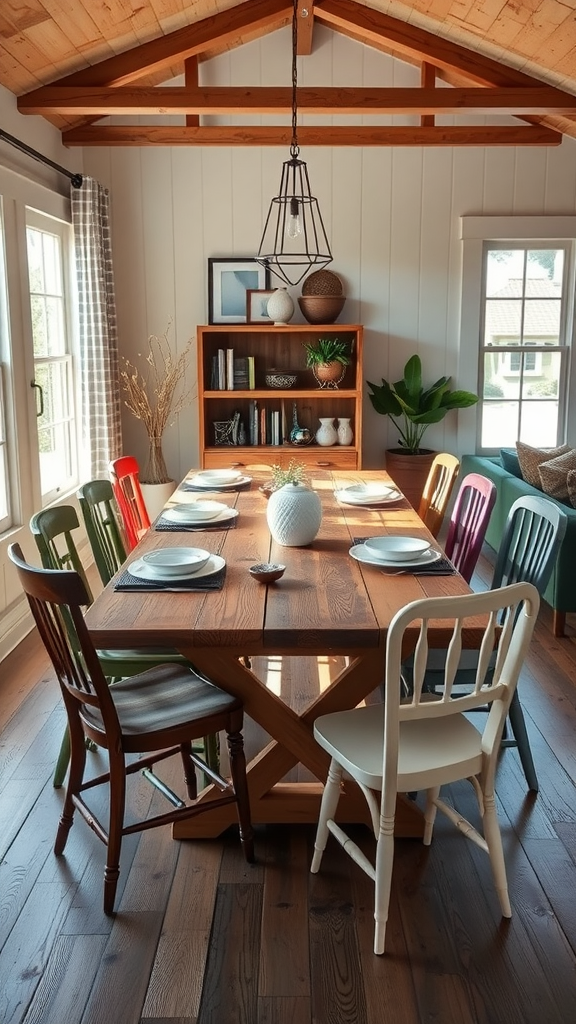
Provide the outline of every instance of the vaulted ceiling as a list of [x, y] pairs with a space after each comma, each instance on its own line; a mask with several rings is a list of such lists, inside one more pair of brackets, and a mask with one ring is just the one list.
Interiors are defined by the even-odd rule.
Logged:
[[[2, 0], [0, 7], [0, 83], [18, 96], [21, 113], [41, 114], [62, 130], [65, 145], [277, 145], [290, 143], [290, 125], [206, 125], [203, 114], [284, 114], [290, 111], [291, 87], [201, 87], [200, 63], [291, 23], [292, 0], [252, 0], [239, 4], [224, 0]], [[572, 0], [418, 0], [411, 4], [373, 0], [369, 4], [355, 0], [298, 0], [298, 51], [304, 58], [314, 50], [314, 27], [319, 24], [420, 67], [420, 88], [300, 88], [298, 109], [314, 114], [417, 114], [417, 124], [306, 126], [299, 129], [299, 142], [309, 145], [558, 145], [564, 133], [576, 137], [576, 13]], [[435, 123], [435, 114], [513, 115], [517, 120], [500, 124], [443, 125]], [[134, 115], [135, 125], [98, 124], [100, 118], [113, 114]], [[153, 118], [165, 113], [181, 115], [181, 124], [161, 125]], [[161, 88], [158, 84], [183, 74], [185, 86]], [[445, 82], [454, 88], [437, 88]]]

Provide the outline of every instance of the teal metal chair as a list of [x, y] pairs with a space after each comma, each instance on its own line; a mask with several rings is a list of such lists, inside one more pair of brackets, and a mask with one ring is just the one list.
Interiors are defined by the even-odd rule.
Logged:
[[[64, 505], [43, 510], [32, 517], [30, 525], [44, 568], [75, 570], [81, 577], [91, 604], [93, 597], [72, 533], [80, 528], [80, 524], [75, 507]], [[80, 489], [83, 493], [82, 513], [84, 517], [88, 516], [92, 526], [87, 531], [103, 584], [107, 584], [124, 560], [125, 555], [113, 505], [108, 504], [113, 498], [109, 481], [96, 481], [91, 483], [107, 485], [110, 491], [89, 484]], [[175, 650], [163, 648], [152, 649], [98, 650], [97, 654], [104, 674], [111, 682], [134, 675], [160, 664], [170, 663], [189, 667], [189, 661]], [[70, 754], [69, 737], [66, 731], [57, 761], [53, 781], [56, 788], [62, 785], [69, 761]], [[203, 741], [203, 751], [206, 762], [211, 769], [218, 770], [219, 764], [217, 736], [206, 736]], [[102, 505], [102, 493], [105, 497]]]
[[[511, 507], [498, 551], [490, 590], [516, 583], [525, 582], [533, 584], [542, 596], [548, 584], [567, 528], [568, 517], [556, 504], [543, 497], [526, 495], [517, 499]], [[529, 789], [538, 792], [538, 782], [522, 709], [517, 688], [511, 701], [508, 718], [512, 736], [506, 731], [501, 743], [504, 748], [516, 745]], [[475, 684], [478, 656], [476, 651], [464, 651], [453, 685], [454, 696], [460, 690], [463, 695], [469, 693]], [[426, 690], [434, 693], [443, 675], [446, 651], [431, 651], [424, 683]], [[412, 689], [412, 658], [403, 663], [402, 676], [409, 693]]]

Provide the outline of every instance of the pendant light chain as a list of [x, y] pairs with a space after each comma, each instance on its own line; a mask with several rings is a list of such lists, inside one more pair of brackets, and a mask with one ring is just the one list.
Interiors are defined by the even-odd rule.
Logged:
[[297, 0], [294, 0], [293, 7], [292, 30], [292, 137], [290, 151], [292, 158], [296, 158], [299, 153], [299, 148], [297, 140], [297, 39], [298, 35], [297, 28]]

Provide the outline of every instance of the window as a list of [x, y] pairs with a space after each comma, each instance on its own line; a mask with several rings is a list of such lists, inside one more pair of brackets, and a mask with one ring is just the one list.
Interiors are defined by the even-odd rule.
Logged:
[[544, 247], [517, 243], [485, 242], [484, 247], [482, 307], [483, 321], [480, 368], [481, 415], [480, 420], [480, 448], [491, 449], [513, 445], [519, 439], [539, 447], [556, 445], [564, 427], [562, 417], [567, 349], [566, 344], [568, 243]]
[[35, 390], [41, 491], [43, 506], [55, 499], [60, 492], [68, 489], [76, 483], [78, 459], [74, 365], [65, 288], [67, 269], [66, 252], [67, 226], [28, 209], [26, 219], [26, 235], [29, 281], [31, 326], [34, 358], [34, 378], [32, 385]]

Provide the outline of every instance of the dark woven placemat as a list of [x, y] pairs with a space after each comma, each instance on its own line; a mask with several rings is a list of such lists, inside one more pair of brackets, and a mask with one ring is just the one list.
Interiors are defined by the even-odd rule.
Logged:
[[222, 589], [226, 574], [226, 565], [221, 570], [208, 576], [201, 577], [195, 581], [191, 578], [168, 581], [159, 580], [155, 581], [147, 580], [134, 576], [126, 569], [119, 578], [113, 589], [118, 592], [172, 592], [176, 591], [191, 592], [203, 592], [218, 591]]
[[[398, 565], [398, 569], [391, 565], [378, 566], [377, 563], [370, 563], [385, 573], [387, 572], [393, 574], [426, 575], [436, 576], [437, 575], [452, 575], [458, 573], [453, 564], [446, 556], [442, 556], [438, 561], [419, 567], [410, 568], [408, 565]], [[352, 542], [356, 545], [363, 544], [369, 538], [363, 537], [355, 537]]]
[[209, 523], [201, 524], [183, 523], [179, 524], [167, 521], [161, 516], [153, 524], [153, 530], [160, 532], [213, 532], [234, 529], [237, 523], [237, 517], [232, 518], [219, 523]]

